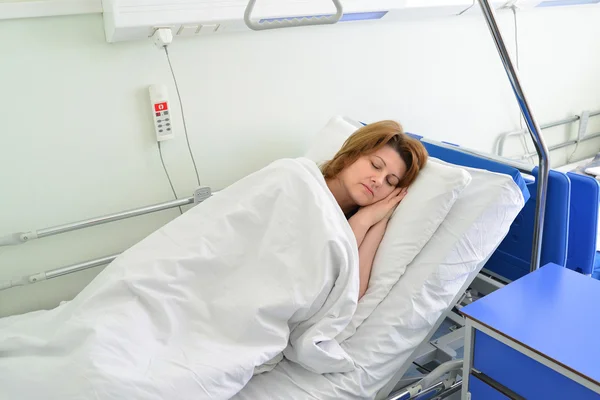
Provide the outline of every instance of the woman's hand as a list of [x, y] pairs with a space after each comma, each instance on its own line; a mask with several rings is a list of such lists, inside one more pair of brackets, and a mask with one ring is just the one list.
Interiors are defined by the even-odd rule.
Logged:
[[356, 213], [361, 215], [361, 217], [368, 221], [368, 225], [371, 226], [383, 221], [387, 222], [398, 205], [406, 195], [408, 189], [404, 188], [396, 188], [392, 193], [385, 198], [377, 202], [362, 208]]
[[387, 197], [377, 202], [358, 210], [349, 220], [350, 225], [356, 238], [358, 246], [360, 247], [368, 231], [375, 225], [380, 223], [386, 225], [393, 212], [402, 199], [404, 198], [407, 192], [407, 188], [397, 188]]

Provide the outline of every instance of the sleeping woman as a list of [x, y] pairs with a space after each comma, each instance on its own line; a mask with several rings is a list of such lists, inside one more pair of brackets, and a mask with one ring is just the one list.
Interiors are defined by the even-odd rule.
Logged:
[[388, 221], [396, 207], [406, 195], [408, 186], [415, 180], [420, 170], [426, 165], [427, 153], [421, 142], [405, 134], [400, 124], [393, 121], [381, 121], [364, 126], [351, 135], [333, 159], [325, 163], [321, 168], [329, 188], [343, 212], [348, 218], [359, 247], [359, 299], [364, 295], [367, 289], [374, 258], [385, 231]]
[[0, 399], [96, 399], [177, 400], [230, 399], [248, 383], [256, 371], [261, 372], [275, 366], [269, 360], [285, 359], [317, 374], [351, 372], [357, 364], [335, 338], [354, 318], [359, 287], [361, 297], [366, 292], [373, 260], [391, 214], [427, 160], [426, 151], [419, 142], [406, 136], [397, 122], [385, 121], [362, 127], [348, 139], [336, 156], [320, 168], [307, 158], [279, 160], [233, 184], [199, 206], [193, 208], [128, 249], [102, 271], [71, 301], [53, 309], [0, 320]]

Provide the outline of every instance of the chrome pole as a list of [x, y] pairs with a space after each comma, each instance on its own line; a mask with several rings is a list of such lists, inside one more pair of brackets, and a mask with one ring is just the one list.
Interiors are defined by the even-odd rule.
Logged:
[[111, 214], [71, 223], [61, 225], [27, 232], [18, 232], [0, 238], [0, 246], [17, 245], [33, 240], [81, 229], [147, 214], [178, 207], [194, 203], [194, 197], [190, 197], [166, 202]]
[[81, 271], [87, 269], [103, 265], [109, 264], [120, 255], [118, 254], [112, 255], [96, 259], [85, 262], [79, 263], [64, 267], [51, 270], [45, 272], [46, 279], [50, 279], [69, 274]]
[[534, 271], [539, 268], [540, 264], [547, 193], [549, 169], [549, 151], [541, 134], [541, 130], [533, 115], [529, 104], [525, 96], [523, 88], [516, 69], [507, 50], [501, 33], [497, 24], [495, 13], [494, 9], [489, 5], [489, 0], [478, 0], [487, 23], [489, 30], [492, 35], [498, 52], [510, 82], [539, 157], [539, 167], [537, 181], [537, 198], [534, 226], [532, 255], [530, 271]]
[[5, 290], [10, 288], [32, 284], [69, 274], [96, 267], [109, 264], [121, 254], [115, 254], [107, 256], [71, 265], [47, 271], [25, 276], [4, 282], [0, 282], [0, 290]]
[[117, 213], [93, 218], [76, 222], [38, 230], [36, 236], [37, 238], [41, 238], [98, 225], [138, 216], [164, 210], [181, 206], [192, 204], [195, 198], [191, 197], [190, 198], [180, 199], [158, 204], [125, 211]]
[[[566, 142], [552, 146], [548, 147], [550, 151], [556, 150], [570, 146], [575, 145], [579, 143], [591, 140], [600, 137], [600, 132], [595, 133], [587, 135], [581, 139], [579, 140], [570, 140]], [[524, 158], [535, 155], [537, 155], [537, 153], [528, 153], [523, 156], [523, 158]]]

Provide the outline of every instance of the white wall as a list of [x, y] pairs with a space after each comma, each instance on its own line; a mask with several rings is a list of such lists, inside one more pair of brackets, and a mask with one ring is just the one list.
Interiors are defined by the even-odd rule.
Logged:
[[[409, 131], [491, 152], [497, 134], [518, 127], [518, 109], [486, 26], [481, 18], [467, 17], [401, 24], [367, 23], [176, 40], [169, 49], [182, 92], [189, 132], [202, 183], [219, 189], [277, 158], [302, 155], [312, 137], [333, 114], [344, 114], [367, 122], [390, 117], [401, 121]], [[3, 119], [0, 148], [0, 180], [1, 184], [0, 235], [45, 227], [172, 199], [171, 193], [161, 167], [148, 108], [147, 85], [163, 82], [170, 86], [177, 139], [164, 144], [165, 159], [180, 197], [189, 196], [197, 185], [185, 143], [175, 92], [165, 55], [149, 42], [105, 44], [101, 15], [0, 21], [0, 37], [4, 37], [0, 71], [1, 80], [0, 113]], [[538, 119], [544, 122], [589, 109], [600, 109], [600, 82], [596, 76], [599, 67], [600, 7], [546, 9], [519, 15], [522, 74]], [[122, 251], [175, 216], [177, 211], [165, 212], [0, 249], [0, 281]], [[55, 306], [59, 301], [71, 298], [99, 272], [99, 268], [33, 285], [0, 292], [0, 316]], [[512, 48], [513, 39], [512, 13], [501, 13], [501, 25]], [[564, 129], [556, 134], [561, 141]]]

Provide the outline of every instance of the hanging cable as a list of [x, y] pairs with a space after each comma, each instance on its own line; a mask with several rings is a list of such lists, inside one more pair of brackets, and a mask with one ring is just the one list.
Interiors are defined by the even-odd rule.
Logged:
[[[163, 157], [161, 145], [161, 144], [160, 140], [158, 143], [158, 147], [160, 159], [165, 173], [169, 183], [171, 189], [175, 199], [179, 198], [178, 197], [174, 188], [172, 181], [165, 164]], [[181, 206], [178, 206], [179, 210], [182, 215], [183, 213]]]
[[185, 116], [183, 105], [178, 84], [171, 61], [169, 55], [168, 51], [167, 46], [164, 46], [164, 49], [171, 72], [175, 86], [179, 102], [182, 117], [185, 136], [188, 149], [193, 165], [195, 173], [197, 180], [198, 186], [201, 186], [201, 182], [200, 180], [198, 171], [194, 156], [190, 145]]
[[472, 6], [470, 6], [459, 13], [458, 12], [457, 16], [461, 16], [462, 15], [471, 9], [475, 6], [477, 0], [473, 0], [472, 4], [470, 5]]
[[[514, 28], [515, 52], [516, 69], [520, 71], [520, 62], [519, 39], [518, 25], [517, 14], [517, 10], [514, 4], [511, 8], [513, 14]], [[533, 152], [528, 147], [527, 139], [525, 135], [520, 135], [522, 145], [527, 155]], [[520, 130], [523, 131], [523, 119], [521, 113], [519, 113], [519, 122]], [[528, 158], [531, 163], [533, 163], [533, 156], [529, 156]]]

